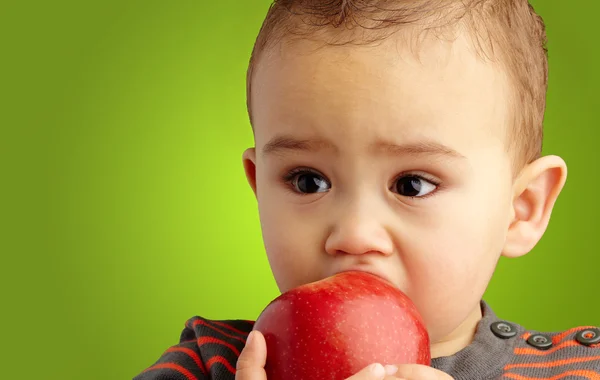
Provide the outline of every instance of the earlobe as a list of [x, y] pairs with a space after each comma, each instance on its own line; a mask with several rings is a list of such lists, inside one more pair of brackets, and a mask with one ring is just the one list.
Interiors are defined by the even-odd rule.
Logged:
[[247, 180], [253, 191], [256, 197], [257, 192], [256, 179], [256, 155], [255, 148], [249, 148], [243, 152], [243, 164]]
[[513, 203], [513, 218], [509, 228], [506, 241], [502, 255], [506, 257], [518, 257], [526, 254], [533, 249], [542, 237], [548, 226], [554, 205], [565, 183], [567, 175], [567, 168], [565, 162], [558, 156], [545, 156], [530, 164], [524, 169], [515, 183], [515, 191]]

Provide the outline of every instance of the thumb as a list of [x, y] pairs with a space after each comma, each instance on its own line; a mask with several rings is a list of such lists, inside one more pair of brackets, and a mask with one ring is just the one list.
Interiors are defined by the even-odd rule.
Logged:
[[387, 374], [393, 374], [394, 371], [389, 370], [381, 364], [377, 363], [368, 366], [364, 368], [360, 371], [346, 380], [383, 380]]
[[263, 335], [259, 331], [255, 330], [249, 334], [244, 348], [239, 355], [236, 366], [236, 380], [267, 380], [266, 373], [264, 369], [266, 362], [267, 354], [266, 343]]

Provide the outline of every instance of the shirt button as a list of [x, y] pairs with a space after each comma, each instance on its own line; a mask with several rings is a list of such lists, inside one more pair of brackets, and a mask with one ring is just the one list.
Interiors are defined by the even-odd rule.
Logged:
[[527, 339], [527, 343], [534, 347], [539, 348], [537, 349], [545, 350], [551, 347], [552, 345], [552, 340], [548, 336], [541, 334], [533, 334]]
[[591, 329], [586, 329], [579, 331], [576, 335], [576, 340], [580, 343], [584, 345], [589, 346], [595, 344], [600, 343], [600, 329], [596, 328], [589, 328]]
[[505, 339], [514, 337], [517, 333], [517, 329], [511, 324], [507, 322], [502, 321], [498, 321], [491, 324], [490, 328], [495, 335], [500, 338]]

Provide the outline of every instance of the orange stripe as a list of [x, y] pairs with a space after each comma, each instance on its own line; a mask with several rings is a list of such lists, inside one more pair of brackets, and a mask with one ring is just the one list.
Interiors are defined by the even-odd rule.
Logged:
[[220, 356], [215, 356], [208, 360], [207, 365], [209, 369], [210, 370], [213, 365], [217, 363], [220, 363], [224, 365], [231, 373], [235, 375], [236, 371], [224, 357]]
[[225, 323], [224, 323], [217, 321], [210, 321], [213, 323], [223, 327], [227, 328], [232, 331], [239, 333], [245, 336], [249, 335], [249, 333], [247, 332], [242, 331], [236, 328]]
[[197, 353], [190, 349], [181, 347], [172, 347], [167, 350], [167, 352], [182, 352], [186, 354], [191, 358], [192, 358], [199, 368], [203, 374], [206, 374], [207, 372], [204, 366]]
[[517, 380], [556, 380], [564, 378], [568, 376], [574, 376], [581, 377], [585, 378], [589, 380], [600, 380], [600, 373], [595, 372], [586, 370], [574, 370], [572, 371], [568, 371], [558, 375], [552, 377], [536, 378], [530, 377], [526, 377], [521, 375], [515, 374], [510, 373], [504, 374], [504, 377], [511, 378]]
[[157, 364], [143, 371], [144, 372], [161, 369], [171, 369], [181, 373], [182, 374], [189, 380], [197, 380], [199, 379], [186, 369], [176, 364], [172, 363], [164, 363], [160, 364]]
[[245, 345], [245, 340], [241, 338], [227, 333], [216, 327], [209, 324], [204, 321], [199, 319], [199, 320], [194, 321], [193, 326], [202, 325], [206, 326], [224, 335], [240, 341], [244, 343]]
[[521, 337], [523, 338], [521, 339], [527, 340], [531, 335], [531, 333], [527, 332], [525, 332]]
[[579, 346], [579, 343], [575, 341], [568, 341], [553, 347], [547, 350], [540, 350], [532, 348], [515, 348], [513, 352], [517, 355], [530, 355], [543, 356], [551, 354], [561, 349], [568, 347], [575, 346]]
[[530, 363], [510, 364], [505, 366], [504, 369], [507, 370], [514, 368], [546, 368], [566, 365], [576, 363], [587, 362], [596, 360], [600, 360], [600, 356], [596, 356], [592, 357], [580, 357], [568, 359], [558, 360], [550, 362]]
[[568, 335], [572, 333], [582, 331], [582, 330], [596, 328], [595, 326], [579, 326], [581, 327], [576, 327], [568, 330], [553, 337], [553, 343], [555, 344], [560, 341], [562, 340]]
[[239, 356], [240, 352], [236, 347], [231, 344], [217, 338], [211, 337], [201, 337], [197, 339], [197, 343], [199, 347], [205, 344], [212, 343], [223, 345], [229, 348]]

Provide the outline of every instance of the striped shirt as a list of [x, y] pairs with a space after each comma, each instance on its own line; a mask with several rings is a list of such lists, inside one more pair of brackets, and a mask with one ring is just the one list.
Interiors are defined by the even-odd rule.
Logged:
[[[481, 301], [483, 317], [479, 323], [472, 343], [454, 355], [432, 359], [431, 366], [449, 374], [456, 380], [563, 380], [574, 379], [600, 380], [600, 330], [594, 326], [581, 326], [564, 331], [547, 333], [526, 329], [520, 325], [499, 319], [485, 301]], [[236, 361], [255, 322], [244, 320], [209, 320], [195, 315], [187, 321], [180, 337], [179, 343], [166, 350], [155, 363], [136, 376], [132, 380], [235, 380]]]

